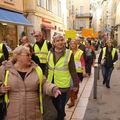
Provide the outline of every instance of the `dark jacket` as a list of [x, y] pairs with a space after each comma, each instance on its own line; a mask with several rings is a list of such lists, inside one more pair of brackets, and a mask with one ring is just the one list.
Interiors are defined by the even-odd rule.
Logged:
[[0, 66], [4, 60], [8, 60], [9, 56], [9, 53], [6, 46], [3, 44], [3, 48], [2, 49], [3, 53], [3, 57], [0, 58]]
[[[117, 50], [114, 57], [112, 60], [112, 51], [113, 47], [112, 46], [109, 50], [108, 47], [106, 47], [106, 51], [105, 58], [104, 66], [109, 67], [113, 67], [114, 62], [116, 62], [118, 58]], [[101, 64], [102, 57], [103, 51], [103, 49], [102, 49], [99, 56], [98, 60], [98, 64]]]

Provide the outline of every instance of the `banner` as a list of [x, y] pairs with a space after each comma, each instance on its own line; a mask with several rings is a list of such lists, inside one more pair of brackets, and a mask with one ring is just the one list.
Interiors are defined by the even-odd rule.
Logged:
[[66, 39], [71, 38], [72, 39], [76, 39], [76, 31], [74, 30], [67, 30], [69, 31], [65, 31], [65, 37]]
[[98, 38], [98, 32], [94, 32], [93, 37], [94, 38]]
[[82, 33], [82, 37], [93, 37], [93, 28], [83, 28], [82, 31], [81, 35]]

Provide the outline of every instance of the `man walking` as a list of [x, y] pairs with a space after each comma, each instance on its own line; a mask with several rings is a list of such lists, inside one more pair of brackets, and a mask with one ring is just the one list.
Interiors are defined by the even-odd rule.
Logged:
[[40, 60], [41, 66], [43, 73], [44, 75], [46, 66], [48, 52], [51, 47], [52, 47], [51, 43], [44, 39], [44, 36], [42, 32], [40, 31], [35, 31], [34, 36], [36, 38], [36, 42], [33, 46], [33, 50], [36, 56], [37, 55], [38, 56]]
[[100, 53], [98, 60], [98, 64], [101, 64], [102, 66], [103, 81], [103, 84], [106, 84], [106, 87], [109, 88], [110, 88], [110, 80], [112, 72], [114, 68], [114, 63], [117, 61], [118, 57], [117, 51], [116, 48], [115, 49], [112, 45], [112, 41], [111, 40], [107, 40], [106, 45], [107, 43], [106, 47], [103, 48]]
[[61, 95], [60, 95], [56, 98], [52, 98], [53, 103], [58, 113], [57, 120], [64, 120], [65, 112], [65, 107], [67, 94], [70, 88], [70, 81], [72, 76], [74, 89], [76, 92], [78, 85], [78, 77], [75, 68], [74, 57], [71, 51], [70, 50], [65, 48], [65, 40], [63, 36], [58, 34], [59, 35], [54, 36], [53, 41], [53, 48], [49, 51], [48, 56], [48, 60], [47, 58], [48, 65], [47, 78], [49, 82], [56, 84], [56, 85], [61, 91]]

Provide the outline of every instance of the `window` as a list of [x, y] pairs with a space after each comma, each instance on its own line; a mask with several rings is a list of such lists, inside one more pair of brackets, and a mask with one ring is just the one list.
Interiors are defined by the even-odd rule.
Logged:
[[57, 11], [58, 13], [57, 8], [58, 8], [57, 4], [57, 0], [53, 0], [53, 8], [52, 9], [53, 13], [57, 15], [58, 14]]
[[4, 0], [4, 2], [12, 4], [16, 3], [15, 2], [15, 0]]
[[52, 0], [47, 0], [47, 9], [50, 11], [52, 11]]
[[38, 5], [43, 8], [46, 8], [47, 2], [47, 0], [38, 0]]
[[83, 15], [84, 10], [84, 6], [80, 6], [80, 15]]
[[58, 1], [58, 16], [62, 17], [61, 16], [61, 3], [62, 2]]

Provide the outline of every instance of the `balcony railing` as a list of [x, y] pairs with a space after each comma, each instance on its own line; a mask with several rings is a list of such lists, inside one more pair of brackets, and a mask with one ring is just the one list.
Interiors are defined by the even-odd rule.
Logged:
[[76, 18], [92, 18], [92, 15], [89, 13], [79, 14], [81, 13], [76, 13]]

